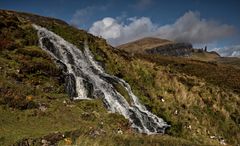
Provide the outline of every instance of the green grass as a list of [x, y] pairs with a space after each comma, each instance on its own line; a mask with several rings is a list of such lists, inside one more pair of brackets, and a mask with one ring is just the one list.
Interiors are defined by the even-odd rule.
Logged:
[[[29, 138], [38, 139], [51, 133], [58, 131], [64, 133], [67, 131], [79, 130], [81, 134], [76, 137], [70, 137], [76, 140], [76, 144], [89, 145], [205, 145], [219, 145], [219, 141], [215, 139], [210, 139], [211, 134], [223, 137], [228, 144], [236, 145], [239, 141], [239, 117], [240, 111], [238, 107], [240, 102], [239, 95], [239, 69], [211, 62], [198, 61], [181, 58], [154, 56], [137, 55], [132, 57], [125, 52], [114, 50], [111, 46], [107, 45], [105, 40], [93, 36], [83, 31], [67, 25], [61, 21], [47, 18], [34, 16], [27, 14], [10, 15], [1, 12], [2, 15], [0, 23], [5, 27], [1, 29], [0, 42], [0, 89], [1, 93], [0, 102], [0, 145], [8, 145], [24, 138]], [[100, 100], [70, 102], [64, 90], [64, 82], [61, 78], [61, 72], [46, 53], [38, 47], [36, 31], [31, 26], [32, 22], [48, 28], [61, 36], [68, 41], [83, 49], [83, 40], [87, 39], [91, 50], [97, 60], [101, 62], [107, 73], [120, 77], [127, 81], [131, 86], [135, 94], [139, 97], [141, 102], [151, 111], [168, 122], [172, 127], [167, 130], [167, 135], [156, 135], [150, 136], [138, 134], [132, 131], [127, 120], [118, 114], [108, 113]], [[109, 134], [103, 135], [96, 138], [91, 137], [90, 133], [93, 129], [98, 131], [100, 127]], [[121, 86], [116, 85], [118, 90], [126, 99], [129, 103], [129, 98]], [[39, 110], [38, 106], [29, 106], [33, 103], [37, 105], [44, 104], [47, 106], [47, 110], [43, 112]], [[115, 131], [119, 128], [123, 129], [124, 135], [117, 135]], [[33, 96], [32, 100], [27, 100], [27, 96]], [[64, 145], [64, 140], [59, 143]], [[191, 125], [191, 129], [187, 128]], [[67, 104], [62, 102], [67, 101]]]
[[240, 82], [239, 69], [228, 65], [220, 64], [216, 62], [209, 62], [193, 60], [184, 58], [168, 57], [161, 56], [157, 55], [138, 55], [138, 57], [143, 59], [143, 58], [147, 60], [158, 64], [159, 65], [170, 67], [172, 71], [183, 73], [191, 76], [195, 76], [199, 78], [203, 79], [210, 83], [220, 87], [224, 89], [229, 89], [239, 94], [240, 92]]
[[[76, 144], [78, 145], [85, 146], [92, 145], [111, 146], [117, 146], [115, 145], [122, 146], [131, 146], [135, 145], [145, 146], [168, 146], [172, 145], [179, 146], [190, 146], [194, 144], [189, 141], [187, 141], [179, 138], [175, 138], [168, 136], [164, 136], [160, 135], [156, 136], [149, 136], [137, 134], [126, 134], [122, 135], [116, 134], [111, 133], [111, 135], [107, 134], [109, 135], [100, 136], [96, 138], [92, 138], [88, 136], [81, 136], [76, 140]], [[61, 141], [59, 145], [66, 145], [66, 143], [63, 139], [63, 141]]]
[[[102, 105], [101, 101], [97, 100], [93, 101], [83, 101], [76, 103], [63, 104], [63, 100], [67, 100], [67, 96], [63, 95], [62, 97], [55, 100], [44, 100], [42, 99], [41, 103], [47, 104], [47, 110], [43, 112], [38, 109], [30, 109], [22, 111], [10, 109], [5, 106], [0, 106], [0, 110], [1, 118], [0, 117], [1, 125], [1, 132], [0, 136], [3, 141], [0, 141], [1, 145], [5, 145], [14, 144], [15, 142], [24, 138], [36, 138], [56, 132], [62, 132], [74, 130], [79, 129], [84, 132], [87, 132], [90, 128], [95, 126], [102, 122], [104, 123], [104, 129], [107, 131], [115, 130], [119, 127], [121, 127], [120, 123], [126, 123], [126, 120], [120, 116], [111, 114], [108, 114], [106, 110]], [[109, 119], [113, 116], [116, 123], [109, 126]]]

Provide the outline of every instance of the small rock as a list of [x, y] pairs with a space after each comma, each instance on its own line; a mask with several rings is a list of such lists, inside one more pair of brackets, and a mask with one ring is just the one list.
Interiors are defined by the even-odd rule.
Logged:
[[210, 135], [210, 131], [208, 130], [206, 130], [207, 134]]
[[101, 135], [99, 131], [98, 130], [94, 130], [90, 132], [90, 136], [96, 138], [96, 137]]
[[119, 134], [123, 134], [123, 131], [119, 128], [117, 132]]
[[47, 109], [47, 104], [43, 103], [39, 103], [39, 110], [43, 112], [45, 112]]
[[221, 145], [226, 145], [226, 143], [224, 139], [221, 139], [220, 142]]
[[39, 110], [43, 112], [45, 112], [47, 109], [47, 107], [43, 106], [39, 106]]
[[187, 128], [191, 130], [192, 129], [191, 125], [188, 125]]
[[97, 130], [95, 130], [94, 133], [94, 135], [100, 135], [100, 132]]
[[69, 108], [75, 107], [75, 105], [67, 105], [67, 107], [71, 107]]
[[175, 110], [174, 115], [178, 115], [178, 110]]
[[71, 145], [72, 143], [72, 142], [71, 138], [65, 138], [64, 140], [66, 145]]
[[43, 145], [41, 146], [48, 146], [49, 142], [47, 140], [43, 139], [42, 138], [41, 142]]
[[211, 139], [215, 139], [217, 137], [215, 136], [210, 136]]
[[161, 101], [164, 102], [166, 101], [162, 98]]
[[105, 130], [101, 129], [100, 128], [100, 132], [105, 135], [107, 132]]

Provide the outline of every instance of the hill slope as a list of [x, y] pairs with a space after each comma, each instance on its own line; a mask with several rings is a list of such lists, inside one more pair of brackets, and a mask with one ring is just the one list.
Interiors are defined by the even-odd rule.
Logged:
[[148, 49], [150, 49], [155, 48], [160, 46], [169, 44], [173, 44], [174, 42], [168, 40], [156, 38], [148, 37], [146, 38], [145, 38], [131, 42], [115, 47], [123, 50], [124, 50], [128, 52], [139, 52], [137, 53], [143, 52]]
[[[240, 102], [239, 92], [240, 82], [239, 69], [231, 66], [217, 63], [198, 61], [185, 58], [171, 57], [165, 57], [157, 55], [141, 54], [131, 56], [127, 53], [123, 51], [115, 49], [107, 44], [105, 40], [93, 36], [82, 30], [74, 28], [59, 20], [39, 16], [25, 13], [20, 13], [9, 11], [0, 11], [0, 48], [0, 71], [2, 76], [0, 78], [0, 114], [0, 123], [1, 127], [0, 140], [0, 145], [21, 144], [40, 144], [47, 141], [53, 144], [59, 143], [61, 145], [72, 143], [86, 145], [92, 145], [96, 144], [101, 145], [219, 145], [224, 139], [226, 143], [232, 145], [238, 145], [240, 137], [239, 118], [240, 112], [239, 108]], [[32, 27], [33, 23], [46, 28], [61, 36], [67, 41], [81, 48], [83, 40], [88, 40], [89, 44], [89, 48], [93, 54], [95, 59], [102, 65], [106, 72], [124, 79], [130, 84], [134, 92], [140, 99], [141, 103], [145, 105], [150, 111], [167, 121], [172, 126], [167, 131], [165, 135], [154, 135], [150, 136], [138, 134], [131, 128], [127, 120], [118, 114], [108, 113], [100, 99], [87, 101], [71, 101], [65, 90], [65, 81], [62, 75], [62, 70], [54, 62], [48, 54], [39, 47], [37, 33]], [[117, 90], [124, 95], [126, 91], [118, 85], [116, 85]], [[117, 133], [119, 128], [123, 131], [123, 135]], [[63, 133], [66, 137], [61, 137]], [[127, 99], [127, 95], [123, 96]]]
[[157, 38], [147, 37], [149, 38], [145, 38], [131, 42], [118, 46], [117, 48], [121, 49], [127, 52], [134, 53], [140, 53], [159, 54], [167, 56], [188, 56], [195, 51], [192, 49], [192, 45], [187, 43], [179, 43], [163, 39]]

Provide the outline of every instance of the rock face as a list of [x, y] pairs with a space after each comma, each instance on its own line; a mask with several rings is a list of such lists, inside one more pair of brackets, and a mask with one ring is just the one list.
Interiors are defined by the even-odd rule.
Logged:
[[[38, 31], [39, 41], [40, 45], [42, 49], [49, 53], [56, 63], [59, 63], [66, 77], [65, 78], [66, 88], [68, 93], [72, 99], [92, 99], [92, 97], [98, 98], [101, 97], [109, 111], [118, 113], [123, 115], [127, 119], [129, 120], [133, 128], [142, 133], [151, 134], [160, 133], [164, 133], [165, 129], [170, 126], [162, 119], [153, 114], [146, 109], [146, 107], [141, 104], [137, 96], [133, 94], [130, 85], [123, 80], [117, 77], [107, 74], [101, 66], [94, 60], [92, 55], [88, 47], [87, 41], [84, 43], [84, 47], [80, 49], [66, 41], [62, 38], [54, 33], [42, 27], [35, 25], [32, 26]], [[121, 85], [126, 91], [130, 99], [129, 103], [119, 91], [114, 87], [114, 83]]]
[[171, 43], [173, 44], [169, 44], [165, 45], [150, 49], [145, 50], [145, 52], [146, 52], [150, 54], [159, 54], [167, 56], [190, 56], [193, 51], [194, 53], [193, 47], [192, 49], [192, 44], [188, 43]]

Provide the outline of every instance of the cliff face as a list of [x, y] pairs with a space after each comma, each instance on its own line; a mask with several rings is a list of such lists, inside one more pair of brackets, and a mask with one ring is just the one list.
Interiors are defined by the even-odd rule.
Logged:
[[171, 43], [173, 44], [168, 44], [154, 48], [145, 50], [145, 52], [149, 53], [150, 54], [160, 54], [166, 56], [190, 56], [194, 51], [192, 47], [192, 44], [188, 43]]

